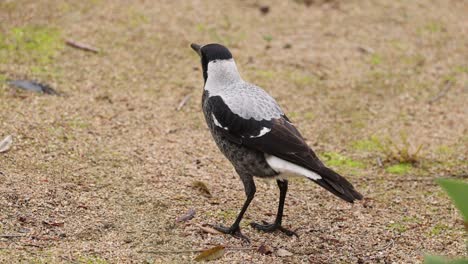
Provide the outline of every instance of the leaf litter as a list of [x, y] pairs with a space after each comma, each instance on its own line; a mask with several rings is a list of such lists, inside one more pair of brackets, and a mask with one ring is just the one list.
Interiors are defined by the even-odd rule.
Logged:
[[225, 247], [221, 245], [219, 245], [201, 252], [194, 260], [197, 261], [208, 261], [218, 259], [222, 257], [224, 255], [225, 251]]

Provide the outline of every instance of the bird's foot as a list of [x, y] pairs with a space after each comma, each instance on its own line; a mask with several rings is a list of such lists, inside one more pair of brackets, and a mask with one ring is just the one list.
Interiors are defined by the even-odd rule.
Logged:
[[268, 223], [263, 221], [263, 224], [261, 224], [253, 222], [250, 224], [252, 228], [262, 231], [267, 232], [271, 232], [280, 231], [289, 236], [294, 236], [299, 237], [296, 232], [292, 231], [281, 226], [281, 224], [274, 223], [272, 224], [268, 224]]
[[226, 227], [222, 225], [211, 225], [214, 229], [220, 232], [225, 234], [229, 234], [236, 238], [240, 239], [249, 244], [250, 244], [250, 239], [246, 236], [241, 233], [240, 228], [239, 226], [235, 227], [237, 226]]

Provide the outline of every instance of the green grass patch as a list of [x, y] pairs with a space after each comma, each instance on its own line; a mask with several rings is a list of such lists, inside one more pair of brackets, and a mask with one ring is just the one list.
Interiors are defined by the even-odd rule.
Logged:
[[370, 59], [370, 64], [376, 66], [381, 64], [383, 60], [381, 56], [377, 54], [373, 54]]
[[457, 66], [454, 68], [454, 72], [459, 73], [468, 73], [468, 66]]
[[352, 147], [357, 150], [367, 151], [372, 152], [380, 152], [383, 157], [384, 161], [393, 164], [400, 163], [396, 165], [407, 164], [414, 164], [419, 162], [421, 158], [419, 154], [423, 146], [422, 144], [418, 145], [417, 147], [413, 147], [413, 144], [409, 140], [405, 133], [401, 133], [400, 138], [396, 140], [389, 137], [381, 138], [372, 135], [369, 139], [359, 140], [352, 143]]
[[468, 259], [456, 259], [452, 260], [444, 258], [444, 257], [428, 255], [425, 255], [424, 260], [424, 264], [468, 264]]
[[435, 153], [439, 155], [451, 155], [455, 153], [455, 152], [454, 148], [444, 145], [440, 145], [435, 149]]
[[260, 70], [256, 70], [255, 72], [258, 78], [259, 77], [266, 79], [273, 79], [275, 75], [275, 72], [271, 71]]
[[434, 236], [436, 236], [440, 234], [445, 230], [449, 229], [449, 227], [447, 225], [443, 224], [439, 224], [441, 223], [437, 224], [433, 227], [429, 233], [429, 235]]
[[354, 168], [365, 168], [365, 164], [359, 161], [356, 161], [337, 153], [333, 152], [327, 152], [322, 154], [322, 156], [326, 162], [326, 164], [333, 167]]
[[0, 33], [0, 61], [10, 61], [8, 62], [24, 65], [29, 65], [29, 68], [32, 74], [36, 75], [56, 73], [57, 71], [52, 63], [64, 46], [60, 31], [58, 29], [38, 26], [27, 26], [25, 27], [16, 27], [3, 34]]
[[401, 175], [404, 174], [409, 173], [412, 168], [412, 165], [408, 163], [400, 163], [398, 164], [397, 164], [390, 166], [385, 169], [386, 171], [393, 174], [397, 174]]
[[432, 33], [437, 33], [445, 31], [445, 27], [443, 23], [438, 21], [432, 21], [424, 26], [421, 30], [424, 31]]
[[400, 223], [392, 223], [387, 226], [388, 228], [388, 229], [396, 231], [400, 233], [406, 232], [407, 228], [404, 224]]
[[303, 115], [303, 117], [307, 120], [314, 120], [315, 116], [313, 112], [305, 112]]
[[270, 35], [264, 35], [263, 38], [266, 42], [271, 42], [273, 39], [274, 38]]
[[107, 260], [104, 259], [98, 256], [83, 256], [78, 259], [78, 260], [80, 263], [89, 264], [106, 264], [108, 263]]
[[138, 27], [144, 24], [148, 24], [149, 22], [149, 18], [143, 14], [137, 11], [132, 9], [130, 12], [128, 19], [128, 24], [132, 26], [133, 27]]
[[380, 143], [379, 139], [375, 136], [371, 136], [369, 139], [359, 140], [353, 142], [352, 144], [352, 148], [363, 151], [376, 151], [380, 149]]
[[219, 26], [209, 26], [200, 23], [196, 25], [196, 30], [202, 33], [207, 33], [209, 37], [209, 42], [214, 42], [221, 43], [229, 47], [236, 46], [243, 40], [246, 38], [246, 34], [238, 29], [240, 28], [235, 27], [228, 15], [223, 17], [225, 18], [221, 21]]
[[19, 27], [11, 29], [7, 34], [0, 36], [0, 58], [7, 59], [12, 59], [22, 63], [31, 60], [40, 64], [46, 64], [51, 62], [51, 61], [63, 47], [63, 43], [60, 31], [56, 29], [36, 26], [29, 26], [27, 27]]
[[288, 76], [289, 79], [299, 88], [304, 88], [311, 85], [317, 81], [317, 78], [314, 76], [306, 74], [295, 72], [291, 72]]

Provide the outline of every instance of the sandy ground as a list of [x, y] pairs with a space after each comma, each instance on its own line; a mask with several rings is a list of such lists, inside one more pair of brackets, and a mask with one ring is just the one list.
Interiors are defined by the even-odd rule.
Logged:
[[[68, 263], [184, 263], [193, 261], [196, 253], [176, 253], [224, 245], [227, 249], [219, 263], [420, 263], [425, 253], [455, 256], [467, 255], [461, 216], [433, 180], [440, 177], [467, 178], [468, 20], [468, 6], [464, 0], [435, 1], [209, 1], [0, 1], [0, 139], [13, 135], [13, 145], [7, 153], [0, 153], [0, 262]], [[276, 98], [310, 144], [326, 163], [347, 177], [366, 196], [362, 202], [350, 206], [306, 180], [292, 180], [286, 202], [284, 225], [298, 232], [299, 238], [258, 232], [249, 227], [249, 221], [272, 220], [276, 212], [278, 192], [275, 182], [257, 181], [257, 194], [242, 223], [243, 231], [253, 241], [249, 246], [230, 236], [206, 233], [200, 226], [218, 223], [231, 224], [244, 200], [244, 190], [238, 177], [211, 140], [200, 109], [203, 82], [198, 57], [189, 47], [190, 42], [204, 43], [217, 42], [227, 45], [232, 51], [244, 78], [264, 88]], [[18, 90], [5, 83], [6, 79], [30, 79], [46, 83], [60, 92], [61, 96], [42, 95]], [[98, 54], [69, 47], [63, 43], [68, 39], [84, 43], [100, 50]], [[195, 218], [178, 224], [176, 219], [190, 209], [195, 209]], [[195, 181], [204, 182], [211, 194], [211, 198], [193, 186]], [[270, 247], [274, 253], [265, 255], [256, 250], [261, 244]], [[292, 252], [291, 256], [277, 256], [279, 248]], [[191, 97], [178, 112], [177, 107], [186, 95]]]

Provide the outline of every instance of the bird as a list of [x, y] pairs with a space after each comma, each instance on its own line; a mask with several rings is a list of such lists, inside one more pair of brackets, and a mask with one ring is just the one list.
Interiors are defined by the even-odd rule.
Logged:
[[240, 227], [240, 223], [256, 192], [255, 178], [272, 179], [276, 181], [280, 194], [276, 218], [272, 224], [251, 222], [250, 226], [260, 231], [269, 232], [279, 231], [289, 236], [298, 235], [294, 232], [282, 226], [282, 222], [285, 199], [288, 188], [288, 178], [292, 176], [304, 177], [314, 182], [338, 197], [350, 203], [364, 198], [347, 179], [325, 165], [319, 159], [273, 97], [261, 88], [242, 79], [232, 55], [228, 48], [220, 44], [215, 43], [203, 45], [192, 43], [191, 47], [200, 57], [203, 74], [204, 84], [202, 99], [202, 108], [207, 125], [216, 144], [220, 150], [231, 163], [242, 181], [246, 195], [246, 199], [234, 223], [228, 227], [221, 225], [212, 225], [216, 230], [250, 242], [249, 238], [242, 234]]

